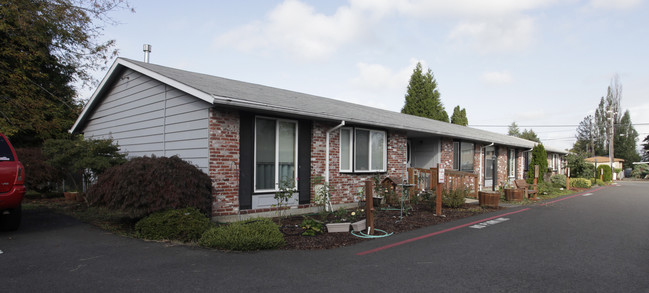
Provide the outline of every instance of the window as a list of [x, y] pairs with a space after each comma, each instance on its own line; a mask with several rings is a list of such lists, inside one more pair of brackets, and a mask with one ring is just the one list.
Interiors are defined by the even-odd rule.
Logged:
[[461, 142], [461, 156], [460, 160], [461, 164], [460, 167], [460, 171], [473, 173], [474, 169], [474, 144], [472, 143], [465, 142]]
[[516, 176], [516, 151], [515, 149], [511, 149], [509, 150], [508, 163], [508, 176], [511, 178], [515, 178]]
[[0, 161], [14, 161], [13, 153], [9, 144], [4, 138], [0, 136]]
[[352, 147], [353, 143], [352, 136], [352, 128], [341, 128], [340, 133], [340, 172], [352, 172], [352, 163], [353, 159], [352, 154]]
[[356, 128], [341, 128], [340, 137], [340, 172], [384, 172], [386, 169], [387, 147], [386, 132], [380, 131]]
[[297, 161], [297, 123], [294, 121], [257, 117], [255, 123], [255, 191], [275, 191], [281, 181], [290, 180], [296, 187], [297, 181], [296, 171]]
[[467, 142], [453, 142], [453, 169], [465, 172], [474, 172], [474, 144]]
[[557, 154], [552, 154], [552, 168], [555, 172], [556, 171], [559, 169], [559, 155]]

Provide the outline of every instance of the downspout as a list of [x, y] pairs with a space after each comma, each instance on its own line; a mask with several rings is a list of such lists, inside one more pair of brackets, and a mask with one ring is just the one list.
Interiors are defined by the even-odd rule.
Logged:
[[329, 150], [330, 142], [330, 133], [336, 130], [345, 125], [344, 119], [340, 124], [326, 131], [326, 143], [325, 174], [325, 195], [326, 193], [325, 210], [328, 211], [333, 211], [332, 205], [330, 201], [329, 186], [330, 177], [329, 173], [329, 169], [330, 154]]

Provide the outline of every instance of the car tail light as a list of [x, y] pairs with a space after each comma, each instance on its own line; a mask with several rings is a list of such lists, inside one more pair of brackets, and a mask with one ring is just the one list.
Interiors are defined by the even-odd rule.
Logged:
[[25, 176], [23, 167], [19, 165], [18, 167], [17, 165], [18, 170], [17, 171], [16, 183], [14, 184], [24, 184], [24, 180]]

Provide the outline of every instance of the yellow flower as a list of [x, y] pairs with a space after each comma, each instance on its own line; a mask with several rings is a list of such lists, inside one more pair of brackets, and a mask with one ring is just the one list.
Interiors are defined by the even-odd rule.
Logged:
[[353, 212], [352, 211], [351, 216], [355, 216], [356, 214], [357, 213]]

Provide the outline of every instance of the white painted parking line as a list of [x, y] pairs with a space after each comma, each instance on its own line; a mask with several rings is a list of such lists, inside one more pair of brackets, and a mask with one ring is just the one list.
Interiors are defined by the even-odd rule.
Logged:
[[584, 196], [589, 196], [593, 194], [594, 193], [586, 193], [582, 195], [582, 196], [586, 197]]
[[498, 224], [509, 220], [509, 218], [498, 218], [491, 220], [480, 223], [470, 226], [469, 227], [469, 228], [480, 229], [484, 228], [488, 226]]

